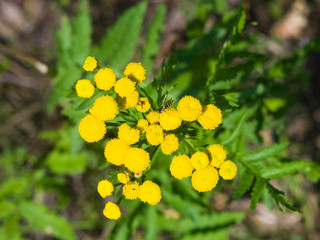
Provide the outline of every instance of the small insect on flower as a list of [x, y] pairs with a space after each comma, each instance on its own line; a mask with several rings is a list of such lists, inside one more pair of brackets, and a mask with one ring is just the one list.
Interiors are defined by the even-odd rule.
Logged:
[[165, 105], [160, 107], [158, 111], [160, 113], [161, 113], [172, 106], [175, 102], [175, 100], [170, 100], [172, 101], [167, 102]]

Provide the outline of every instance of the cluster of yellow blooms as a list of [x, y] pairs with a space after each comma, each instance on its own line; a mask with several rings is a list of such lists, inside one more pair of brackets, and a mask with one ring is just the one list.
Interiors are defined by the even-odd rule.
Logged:
[[[152, 109], [148, 97], [139, 96], [136, 86], [145, 80], [145, 68], [139, 63], [129, 63], [124, 70], [124, 77], [117, 80], [114, 71], [109, 68], [99, 68], [97, 60], [89, 55], [85, 61], [83, 67], [87, 71], [97, 71], [94, 77], [95, 87], [89, 79], [78, 80], [75, 88], [79, 97], [89, 98], [93, 96], [96, 87], [101, 90], [108, 91], [113, 88], [116, 98], [106, 95], [97, 98], [86, 116], [79, 123], [79, 133], [84, 140], [90, 143], [99, 141], [104, 138], [107, 130], [106, 121], [113, 120], [119, 112], [119, 108], [124, 109], [135, 108], [143, 117], [136, 122], [134, 127], [122, 122], [118, 128], [117, 138], [110, 139], [106, 144], [104, 154], [107, 161], [116, 166], [124, 166], [126, 170], [117, 174], [118, 181], [123, 184], [122, 193], [127, 200], [139, 199], [152, 205], [159, 203], [162, 197], [160, 187], [155, 183], [149, 180], [141, 182], [143, 172], [149, 168], [151, 160], [148, 152], [141, 147], [143, 143], [154, 146], [160, 146], [162, 154], [170, 155], [179, 149], [179, 139], [173, 131], [184, 126], [182, 121], [189, 122], [197, 121], [205, 130], [213, 130], [221, 124], [222, 120], [221, 110], [211, 103], [203, 107], [199, 100], [191, 96], [184, 96], [178, 103], [176, 108], [170, 107], [165, 107], [158, 110]], [[220, 176], [227, 180], [232, 179], [236, 176], [237, 168], [235, 164], [226, 158], [226, 152], [221, 145], [215, 144], [208, 147], [206, 152], [197, 151], [190, 157], [184, 154], [174, 156], [170, 167], [171, 175], [178, 179], [191, 176], [191, 182], [194, 189], [200, 192], [209, 191], [215, 187]], [[122, 215], [119, 208], [115, 203], [108, 201], [103, 212], [108, 219], [117, 219]], [[101, 180], [97, 187], [99, 194], [104, 198], [111, 195], [114, 190], [113, 184], [108, 180]]]

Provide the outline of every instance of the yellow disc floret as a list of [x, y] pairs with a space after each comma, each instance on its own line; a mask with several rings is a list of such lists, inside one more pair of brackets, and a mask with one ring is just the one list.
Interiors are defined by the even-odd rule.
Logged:
[[75, 87], [76, 89], [77, 94], [79, 97], [90, 98], [94, 94], [95, 88], [93, 84], [92, 84], [90, 80], [86, 79], [80, 79], [82, 80], [78, 80]]
[[98, 183], [97, 190], [101, 197], [105, 198], [106, 197], [111, 195], [114, 189], [113, 185], [110, 181], [106, 180], [103, 180]]
[[119, 139], [111, 139], [106, 145], [104, 152], [104, 154], [106, 158], [107, 161], [115, 165], [119, 166], [123, 164], [124, 164], [124, 160], [126, 152], [129, 149], [129, 145], [124, 141]]
[[163, 153], [167, 155], [171, 155], [174, 151], [178, 150], [179, 146], [179, 141], [175, 134], [169, 134], [165, 136], [161, 144], [161, 149]]
[[183, 154], [184, 155], [174, 156], [173, 158], [170, 167], [170, 172], [172, 176], [176, 178], [181, 180], [183, 178], [191, 176], [193, 169], [192, 165], [191, 164], [190, 159], [187, 155]]
[[198, 117], [198, 121], [203, 128], [207, 130], [213, 130], [217, 127], [222, 123], [222, 116], [221, 111], [219, 108], [212, 104], [211, 104], [204, 106], [202, 114]]
[[90, 143], [95, 142], [97, 142], [103, 138], [106, 132], [106, 126], [104, 122], [98, 119], [94, 116], [90, 114], [88, 114], [81, 120], [79, 124], [78, 129], [80, 135], [85, 141]]
[[129, 78], [133, 81], [134, 81], [138, 84], [142, 83], [143, 80], [145, 80], [146, 76], [145, 77], [146, 72], [145, 68], [139, 63], [132, 62], [127, 65], [124, 72], [125, 76]]
[[160, 187], [155, 183], [149, 180], [147, 180], [140, 186], [139, 191], [139, 196], [138, 194], [139, 199], [143, 202], [146, 202], [152, 205], [154, 205], [160, 202], [161, 198], [162, 198], [161, 193]]
[[121, 109], [127, 109], [133, 107], [135, 107], [138, 103], [139, 97], [139, 93], [135, 90], [134, 92], [127, 96], [122, 98], [118, 95], [116, 96], [116, 100]]
[[107, 202], [103, 211], [104, 216], [107, 218], [115, 220], [119, 219], [121, 215], [121, 212], [119, 208], [115, 203], [111, 202]]
[[118, 135], [119, 139], [120, 139], [126, 142], [130, 145], [137, 143], [139, 141], [140, 135], [139, 130], [134, 128], [131, 128], [128, 124], [124, 123], [122, 124], [121, 124], [118, 131]]
[[209, 159], [207, 154], [203, 152], [199, 151], [196, 151], [191, 157], [191, 162], [192, 166], [196, 169], [202, 169], [208, 166], [209, 164]]
[[144, 113], [148, 111], [149, 110], [151, 106], [149, 102], [148, 98], [144, 97], [140, 97], [138, 102], [136, 106], [137, 111]]
[[89, 56], [85, 59], [83, 66], [83, 69], [86, 71], [94, 71], [98, 66], [98, 62], [95, 57]]
[[219, 168], [221, 164], [225, 161], [227, 154], [227, 153], [223, 147], [222, 145], [217, 144], [213, 144], [207, 148], [207, 153], [211, 162], [211, 166], [216, 167], [214, 168]]
[[120, 183], [125, 184], [129, 182], [130, 180], [130, 173], [126, 171], [122, 172], [117, 174], [117, 178]]
[[116, 101], [110, 96], [102, 96], [98, 98], [97, 98], [94, 103], [92, 107], [89, 110], [90, 113], [95, 116], [102, 121], [111, 120], [115, 118], [117, 113], [118, 113], [118, 107]]
[[115, 83], [114, 89], [117, 94], [121, 97], [125, 97], [131, 94], [135, 91], [135, 83], [129, 79], [125, 77], [124, 77], [120, 79]]
[[163, 140], [163, 130], [161, 126], [157, 124], [152, 124], [147, 128], [146, 135], [147, 141], [152, 145], [156, 146], [160, 144]]
[[116, 76], [112, 69], [108, 68], [102, 68], [95, 74], [94, 78], [97, 88], [107, 91], [109, 90], [115, 85], [116, 81]]
[[214, 168], [209, 166], [203, 169], [196, 170], [192, 175], [191, 177], [191, 181], [193, 188], [199, 192], [203, 192], [212, 190], [217, 184], [219, 179], [218, 171]]
[[136, 128], [140, 131], [140, 135], [141, 134], [145, 133], [149, 125], [148, 121], [145, 119], [139, 119], [137, 123]]
[[202, 112], [202, 106], [199, 100], [191, 96], [184, 96], [179, 102], [177, 108], [177, 109], [182, 120], [189, 121], [195, 121], [199, 117]]
[[160, 121], [159, 119], [160, 124], [164, 130], [173, 130], [179, 127], [180, 126], [182, 121], [179, 115], [177, 110], [173, 108], [168, 108], [160, 114]]
[[226, 180], [230, 180], [234, 178], [236, 176], [237, 172], [237, 167], [235, 163], [229, 160], [223, 162], [221, 166], [220, 165], [219, 173], [222, 178]]
[[138, 198], [139, 184], [137, 181], [133, 181], [128, 183], [123, 186], [123, 195], [124, 195], [126, 199], [133, 200]]
[[144, 171], [149, 166], [150, 162], [150, 160], [149, 153], [144, 150], [140, 148], [129, 148], [126, 152], [125, 158], [124, 161], [125, 167], [126, 167], [130, 170], [135, 173], [140, 173]]
[[149, 123], [152, 124], [158, 123], [160, 118], [160, 113], [156, 111], [151, 111], [151, 113], [150, 111], [146, 117]]

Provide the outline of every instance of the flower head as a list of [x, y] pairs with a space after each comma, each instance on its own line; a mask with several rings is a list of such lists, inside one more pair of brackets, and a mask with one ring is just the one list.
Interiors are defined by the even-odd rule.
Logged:
[[119, 139], [120, 139], [126, 142], [130, 145], [134, 144], [138, 142], [140, 137], [140, 134], [138, 129], [131, 128], [128, 124], [124, 123], [122, 124], [121, 124], [118, 131], [118, 135]]
[[204, 106], [202, 114], [198, 117], [198, 121], [203, 128], [207, 130], [213, 130], [217, 127], [222, 123], [222, 116], [221, 111], [219, 108], [212, 104], [211, 104]]
[[107, 218], [115, 220], [119, 219], [121, 215], [121, 212], [118, 206], [112, 202], [107, 202], [103, 211], [103, 213], [105, 216]]
[[151, 111], [151, 113], [150, 111], [146, 117], [149, 123], [152, 124], [158, 123], [160, 118], [160, 113], [156, 111]]
[[148, 121], [145, 119], [139, 119], [137, 123], [136, 128], [140, 131], [140, 135], [141, 134], [145, 133], [149, 125]]
[[167, 134], [169, 135], [165, 135], [163, 140], [161, 144], [161, 149], [163, 153], [167, 155], [171, 155], [174, 151], [178, 150], [179, 146], [179, 141], [175, 134]]
[[222, 178], [226, 180], [230, 180], [234, 178], [236, 176], [237, 172], [237, 167], [235, 163], [229, 160], [223, 162], [221, 166], [220, 165], [219, 173]]
[[94, 116], [90, 114], [87, 114], [80, 122], [78, 128], [79, 133], [82, 138], [87, 142], [91, 143], [93, 142], [97, 142], [103, 138], [106, 133], [106, 126], [104, 122], [98, 119]]
[[160, 202], [161, 198], [162, 198], [161, 193], [160, 187], [155, 183], [149, 180], [146, 180], [140, 187], [138, 196], [141, 201], [146, 202], [152, 205], [154, 205]]
[[83, 66], [83, 69], [86, 71], [94, 71], [98, 66], [98, 62], [95, 57], [89, 56], [85, 59]]
[[135, 91], [135, 83], [129, 79], [125, 77], [124, 77], [120, 79], [115, 83], [114, 89], [117, 94], [121, 97], [125, 97], [129, 95]]
[[149, 102], [148, 98], [144, 97], [140, 97], [138, 102], [136, 106], [137, 111], [144, 113], [148, 111], [149, 110], [151, 106]]
[[191, 162], [192, 166], [196, 169], [202, 169], [208, 166], [209, 164], [209, 159], [206, 153], [200, 151], [196, 151], [191, 157]]
[[133, 81], [134, 81], [138, 84], [142, 83], [143, 79], [144, 81], [146, 77], [145, 76], [146, 71], [144, 67], [139, 63], [132, 62], [127, 65], [124, 72], [125, 76], [129, 78]]
[[106, 197], [111, 195], [114, 189], [113, 185], [110, 181], [106, 180], [103, 180], [98, 183], [97, 190], [101, 197], [105, 198]]
[[195, 121], [199, 117], [202, 112], [202, 106], [199, 100], [191, 96], [184, 96], [179, 102], [177, 108], [177, 109], [182, 120], [189, 121]]
[[128, 183], [123, 186], [123, 194], [127, 200], [128, 199], [133, 200], [138, 198], [139, 184], [137, 181], [133, 181]]
[[209, 166], [203, 169], [196, 170], [192, 175], [191, 177], [191, 181], [193, 188], [199, 192], [203, 192], [212, 190], [217, 184], [219, 179], [218, 171], [214, 168]]
[[210, 145], [207, 149], [207, 153], [211, 162], [211, 166], [218, 168], [220, 167], [220, 166], [226, 158], [227, 154], [227, 153], [223, 147], [222, 145], [216, 144], [212, 144], [214, 145]]
[[124, 160], [125, 167], [126, 167], [130, 170], [135, 173], [140, 173], [144, 171], [149, 166], [150, 160], [149, 153], [144, 150], [140, 148], [129, 148], [126, 152]]
[[78, 80], [75, 87], [76, 89], [77, 94], [79, 97], [90, 98], [94, 94], [95, 88], [93, 84], [92, 84], [90, 80], [86, 79], [80, 79], [82, 80]]
[[147, 142], [148, 140], [149, 144], [156, 146], [160, 144], [163, 140], [163, 130], [161, 126], [157, 124], [151, 124], [147, 129], [146, 134]]
[[177, 110], [173, 108], [168, 108], [160, 114], [160, 121], [159, 119], [160, 124], [164, 130], [173, 130], [179, 127], [180, 126], [182, 121]]
[[122, 172], [117, 174], [117, 178], [120, 183], [125, 184], [129, 182], [130, 180], [130, 173], [126, 171]]
[[116, 76], [112, 69], [108, 68], [102, 68], [95, 74], [94, 78], [97, 88], [107, 91], [109, 90], [115, 85], [116, 81]]
[[187, 155], [183, 154], [184, 155], [174, 156], [173, 158], [170, 167], [170, 172], [172, 176], [180, 180], [183, 178], [191, 176], [193, 169], [192, 165], [191, 164], [190, 159]]
[[120, 139], [111, 139], [106, 145], [104, 152], [104, 154], [106, 158], [107, 161], [117, 166], [124, 164], [124, 160], [126, 152], [129, 148], [129, 144], [124, 141]]
[[120, 107], [120, 108], [125, 109], [132, 108], [130, 107], [135, 107], [137, 105], [139, 97], [139, 93], [135, 90], [135, 91], [128, 95], [129, 96], [123, 97], [123, 98], [118, 95], [116, 97], [116, 101]]
[[93, 105], [89, 110], [90, 113], [98, 118], [103, 121], [110, 120], [114, 119], [115, 118], [117, 113], [118, 113], [118, 107], [116, 102], [112, 97], [107, 95], [108, 96], [102, 96], [96, 99]]

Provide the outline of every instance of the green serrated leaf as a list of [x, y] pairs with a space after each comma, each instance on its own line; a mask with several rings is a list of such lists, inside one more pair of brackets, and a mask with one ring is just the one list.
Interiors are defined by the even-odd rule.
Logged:
[[77, 239], [77, 238], [72, 228], [66, 220], [53, 212], [51, 212], [43, 205], [38, 204], [31, 202], [25, 202], [27, 201], [21, 203], [19, 207], [21, 215], [24, 219], [29, 225], [30, 227], [41, 230], [44, 234], [53, 236], [60, 239], [70, 240]]
[[276, 204], [281, 211], [283, 206], [288, 209], [292, 211], [298, 212], [301, 213], [301, 211], [295, 207], [294, 207], [292, 203], [291, 203], [283, 197], [284, 193], [281, 191], [280, 191], [274, 187], [269, 183], [267, 184], [267, 188], [269, 192], [272, 196]]
[[250, 210], [252, 210], [256, 208], [256, 204], [257, 204], [260, 198], [264, 188], [265, 183], [263, 179], [259, 177], [257, 177], [256, 180], [254, 187], [251, 193], [251, 199], [250, 206]]
[[74, 62], [80, 66], [82, 66], [83, 63], [86, 57], [89, 55], [91, 43], [91, 31], [92, 33], [91, 20], [87, 0], [80, 0], [78, 8], [77, 13], [75, 17], [72, 22], [72, 42], [71, 49], [70, 49], [73, 62]]
[[166, 11], [166, 6], [163, 4], [159, 4], [154, 15], [154, 17], [149, 26], [146, 38], [146, 43], [143, 49], [143, 56], [142, 54], [143, 64], [146, 69], [148, 74], [150, 74], [152, 70], [153, 66], [153, 63], [152, 63], [156, 56], [158, 52], [160, 46], [161, 34], [163, 27]]
[[248, 154], [241, 156], [241, 159], [246, 162], [251, 162], [256, 161], [262, 159], [266, 159], [280, 153], [282, 151], [288, 147], [289, 143], [290, 142], [283, 142], [279, 144], [274, 144], [273, 146], [264, 148], [258, 151], [252, 152]]
[[267, 168], [262, 174], [262, 178], [263, 177], [267, 179], [275, 179], [280, 178], [286, 175], [295, 174], [299, 171], [307, 170], [305, 169], [311, 167], [311, 163], [306, 161], [291, 161], [293, 162], [286, 163], [282, 163], [271, 168]]
[[124, 67], [132, 58], [134, 54], [135, 49], [138, 42], [147, 5], [147, 1], [143, 1], [128, 10], [123, 14], [119, 18], [114, 26], [108, 29], [106, 33], [104, 38], [100, 42], [99, 46], [95, 47], [93, 52], [97, 59], [103, 63], [108, 62], [110, 67], [115, 71], [119, 73], [120, 69]]
[[235, 192], [233, 194], [233, 200], [236, 200], [242, 197], [250, 188], [252, 184], [254, 179], [254, 175], [247, 167], [243, 166], [241, 168], [240, 175], [239, 184], [236, 188]]

